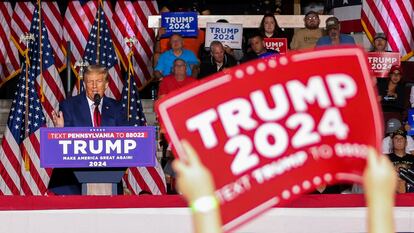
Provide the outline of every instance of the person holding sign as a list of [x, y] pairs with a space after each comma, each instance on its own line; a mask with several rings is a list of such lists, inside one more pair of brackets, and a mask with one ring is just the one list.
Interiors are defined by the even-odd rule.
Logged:
[[237, 61], [230, 55], [225, 52], [225, 49], [222, 43], [218, 41], [213, 41], [210, 45], [210, 55], [206, 60], [206, 62], [201, 63], [200, 69], [200, 73], [199, 77], [200, 79], [213, 74], [217, 72], [222, 71], [227, 68], [237, 65]]
[[[217, 199], [214, 194], [215, 186], [211, 174], [204, 166], [199, 159], [197, 154], [188, 142], [184, 141], [182, 143], [187, 156], [185, 160], [174, 160], [173, 167], [177, 174], [177, 185], [179, 190], [187, 200], [193, 215], [194, 228], [196, 233], [219, 233], [223, 232], [221, 224], [220, 211], [220, 207]], [[389, 233], [394, 232], [393, 210], [397, 178], [392, 165], [386, 156], [381, 156], [376, 154], [375, 150], [370, 149], [368, 154], [366, 167], [363, 176], [363, 184], [365, 192], [365, 197], [368, 208], [368, 215], [367, 224], [369, 233], [379, 233], [377, 232]], [[277, 229], [272, 230], [277, 231]]]
[[[52, 111], [53, 122], [56, 127], [72, 127], [79, 126], [88, 127], [111, 126], [129, 126], [124, 109], [120, 103], [113, 99], [105, 96], [105, 91], [108, 87], [108, 70], [104, 67], [97, 65], [91, 65], [86, 68], [84, 75], [84, 83], [85, 91], [78, 95], [67, 99], [60, 103], [60, 108], [58, 113]], [[73, 173], [73, 169], [64, 169], [54, 168], [52, 174], [48, 188], [56, 194], [63, 195], [81, 195], [81, 186]]]
[[316, 47], [332, 45], [349, 44], [355, 44], [355, 41], [353, 37], [345, 34], [340, 33], [340, 29], [341, 29], [339, 20], [335, 17], [330, 17], [326, 19], [326, 30], [328, 35], [322, 37], [317, 41], [316, 46]]
[[317, 13], [313, 11], [310, 11], [305, 15], [304, 20], [305, 28], [303, 28], [296, 30], [293, 36], [292, 42], [290, 44], [290, 48], [293, 50], [299, 50], [303, 49], [314, 48], [315, 47], [317, 42], [323, 35], [323, 30], [319, 28], [320, 21], [318, 13]]
[[254, 33], [249, 39], [249, 43], [251, 47], [252, 51], [248, 52], [243, 58], [241, 62], [243, 63], [251, 60], [259, 58], [263, 58], [271, 55], [278, 54], [276, 51], [272, 50], [266, 49], [263, 36], [259, 33]]
[[373, 49], [372, 47], [371, 52], [390, 52], [386, 50], [387, 48], [388, 42], [385, 34], [383, 33], [376, 33], [374, 38], [373, 45]]
[[179, 58], [185, 61], [187, 66], [186, 69], [186, 73], [188, 76], [197, 77], [198, 73], [198, 66], [199, 62], [197, 58], [193, 52], [189, 50], [183, 48], [183, 39], [181, 35], [177, 34], [173, 34], [170, 38], [171, 49], [161, 54], [158, 60], [157, 64], [154, 69], [154, 75], [158, 80], [165, 76], [171, 74], [173, 66], [174, 61]]

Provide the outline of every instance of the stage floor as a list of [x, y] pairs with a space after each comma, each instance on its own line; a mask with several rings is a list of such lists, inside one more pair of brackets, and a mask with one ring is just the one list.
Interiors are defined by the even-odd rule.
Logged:
[[[112, 232], [127, 233], [131, 232], [162, 233], [188, 233], [192, 232], [191, 214], [184, 200], [179, 196], [102, 196], [98, 197], [72, 196], [30, 197], [6, 196], [0, 197], [0, 232], [11, 233], [101, 233]], [[340, 195], [306, 195], [293, 202], [288, 206], [281, 208], [274, 208], [236, 231], [241, 233], [294, 232], [318, 233], [347, 232], [366, 232], [366, 210], [362, 195], [344, 194]], [[397, 195], [395, 213], [397, 232], [414, 232], [414, 194]]]

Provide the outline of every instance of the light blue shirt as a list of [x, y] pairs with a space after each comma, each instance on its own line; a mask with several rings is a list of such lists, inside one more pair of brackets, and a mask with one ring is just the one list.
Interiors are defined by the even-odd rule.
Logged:
[[159, 71], [161, 72], [163, 76], [165, 76], [169, 75], [172, 71], [173, 64], [174, 60], [178, 58], [182, 59], [186, 62], [187, 66], [186, 68], [186, 72], [188, 76], [191, 76], [192, 71], [190, 65], [198, 65], [199, 63], [198, 59], [197, 58], [192, 51], [185, 49], [183, 49], [183, 53], [179, 56], [175, 56], [172, 49], [169, 50], [161, 54], [158, 60], [158, 62], [154, 69], [154, 70]]
[[[340, 34], [339, 39], [340, 40], [340, 44], [355, 44], [355, 41], [353, 37], [345, 34]], [[317, 47], [323, 46], [332, 45], [332, 41], [330, 37], [328, 36], [323, 36], [317, 41], [316, 46]]]

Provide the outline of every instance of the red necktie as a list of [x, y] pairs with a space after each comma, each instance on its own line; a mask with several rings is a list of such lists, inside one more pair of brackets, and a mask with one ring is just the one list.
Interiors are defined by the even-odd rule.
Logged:
[[93, 118], [94, 127], [98, 127], [101, 126], [101, 116], [98, 105], [96, 105], [95, 108]]

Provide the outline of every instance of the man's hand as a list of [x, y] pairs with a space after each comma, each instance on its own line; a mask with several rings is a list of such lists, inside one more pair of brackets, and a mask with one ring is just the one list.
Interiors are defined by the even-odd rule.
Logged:
[[60, 110], [58, 114], [54, 111], [52, 111], [52, 120], [55, 127], [64, 127], [64, 119], [63, 114]]

